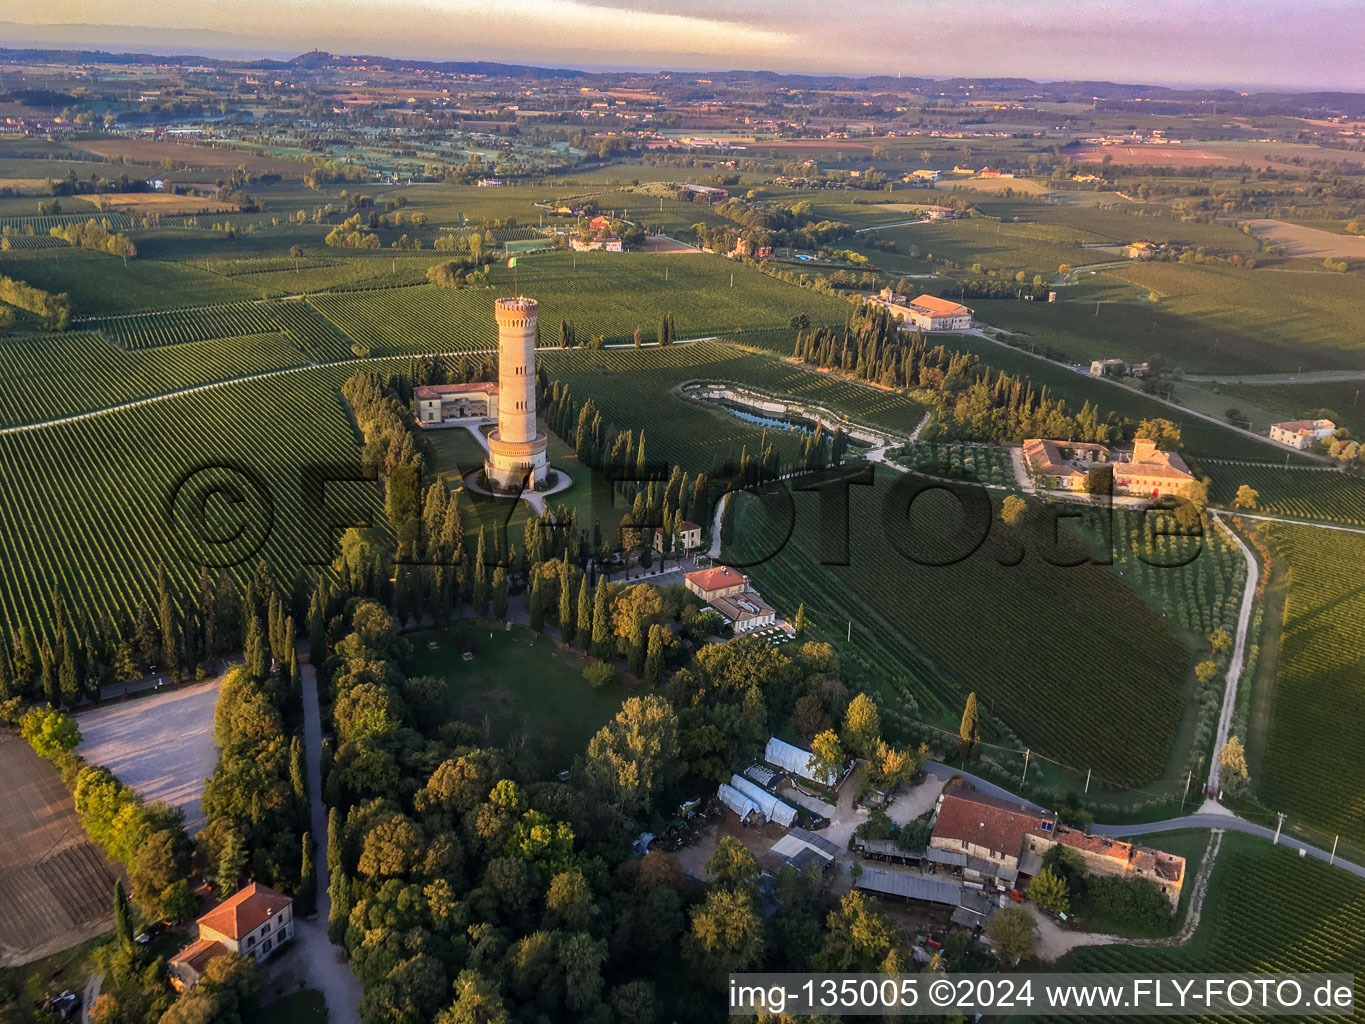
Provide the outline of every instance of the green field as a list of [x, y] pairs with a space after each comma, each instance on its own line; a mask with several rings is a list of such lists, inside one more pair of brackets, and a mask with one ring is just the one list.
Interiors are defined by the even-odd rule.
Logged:
[[1273, 553], [1285, 563], [1289, 586], [1261, 778], [1252, 779], [1265, 806], [1319, 830], [1315, 843], [1322, 845], [1324, 832], [1365, 847], [1365, 803], [1360, 791], [1360, 751], [1365, 748], [1365, 675], [1361, 669], [1361, 641], [1365, 634], [1365, 591], [1362, 587], [1361, 567], [1365, 565], [1365, 536], [1324, 529], [1274, 524], [1271, 531]]
[[[806, 312], [814, 322], [842, 322], [848, 307], [843, 301], [789, 285], [731, 261], [702, 254], [583, 253], [536, 256], [520, 260], [516, 276], [522, 293], [538, 299], [541, 345], [557, 345], [560, 320], [573, 320], [580, 344], [599, 334], [610, 343], [630, 342], [637, 327], [646, 341], [655, 339], [660, 316], [672, 312], [678, 338], [693, 338], [749, 329], [785, 326], [797, 312]], [[371, 347], [375, 354], [442, 351], [491, 346], [497, 336], [492, 314], [494, 299], [511, 291], [513, 272], [495, 266], [489, 290], [446, 290], [427, 285], [383, 290], [315, 295], [309, 301], [351, 338]]]
[[[414, 651], [409, 675], [434, 675], [447, 681], [455, 717], [487, 731], [494, 745], [529, 744], [543, 759], [561, 759], [565, 768], [573, 754], [585, 749], [591, 736], [617, 712], [631, 690], [619, 681], [594, 690], [581, 674], [591, 660], [576, 650], [564, 648], [550, 637], [525, 628], [479, 627], [470, 622], [446, 629], [412, 634]], [[464, 661], [462, 655], [467, 649], [476, 652], [472, 660]], [[438, 650], [430, 650], [428, 644], [437, 643]]]
[[183, 307], [253, 298], [260, 296], [236, 280], [198, 270], [182, 262], [163, 262], [140, 258], [128, 261], [127, 267], [115, 257], [69, 248], [16, 251], [0, 254], [0, 274], [25, 281], [35, 287], [55, 293], [69, 293], [78, 316], [111, 315], [177, 306]]
[[1365, 279], [1357, 274], [1339, 274], [1320, 270], [1305, 272], [1265, 268], [1252, 270], [1155, 262], [1108, 269], [1104, 273], [1159, 295], [1161, 309], [1194, 320], [1206, 335], [1212, 335], [1216, 346], [1198, 363], [1181, 355], [1183, 348], [1174, 346], [1166, 352], [1170, 364], [1219, 373], [1260, 373], [1276, 371], [1360, 369], [1365, 362]]
[[741, 503], [736, 545], [726, 556], [747, 564], [762, 593], [789, 617], [801, 601], [824, 637], [842, 644], [850, 621], [854, 640], [845, 665], [866, 686], [887, 695], [891, 681], [908, 674], [917, 708], [908, 717], [955, 731], [967, 692], [976, 691], [986, 710], [1008, 725], [1033, 750], [1083, 772], [1092, 767], [1100, 783], [1126, 787], [1162, 777], [1184, 712], [1190, 652], [1153, 611], [1108, 568], [1091, 564], [1066, 569], [1043, 561], [1039, 537], [1023, 534], [1027, 552], [1021, 564], [1004, 565], [1020, 542], [999, 530], [975, 554], [956, 564], [940, 567], [912, 562], [892, 544], [911, 545], [926, 562], [955, 547], [957, 516], [953, 499], [936, 492], [916, 501], [912, 527], [890, 501], [893, 474], [878, 472], [876, 487], [850, 487], [848, 565], [823, 565], [841, 556], [829, 543], [839, 528], [821, 521], [816, 495], [795, 494], [795, 529], [784, 546], [788, 520], [781, 510], [764, 516], [750, 498]]
[[1305, 413], [1323, 408], [1331, 409], [1338, 427], [1347, 427], [1357, 439], [1365, 436], [1365, 405], [1361, 405], [1361, 393], [1365, 388], [1365, 380], [1343, 380], [1293, 384], [1256, 385], [1248, 384], [1222, 384], [1218, 390], [1232, 399], [1231, 405], [1239, 400], [1257, 404], [1275, 411], [1285, 419], [1302, 418]]
[[[1058, 962], [1057, 970], [1087, 972], [1200, 972], [1266, 974], [1293, 972], [1356, 973], [1355, 1003], [1365, 996], [1365, 984], [1358, 967], [1365, 959], [1365, 882], [1314, 859], [1301, 859], [1287, 848], [1270, 846], [1265, 840], [1233, 833], [1225, 833], [1198, 928], [1187, 945], [1170, 948], [1142, 948], [1120, 945], [1081, 948]], [[1187, 1015], [1134, 1018], [1131, 1020], [1200, 1022], [1230, 1019], [1226, 1017]], [[1342, 1015], [1306, 1014], [1292, 1019], [1316, 1022], [1342, 1021]], [[1055, 1020], [1113, 1020], [1097, 1016], [1060, 1018]]]

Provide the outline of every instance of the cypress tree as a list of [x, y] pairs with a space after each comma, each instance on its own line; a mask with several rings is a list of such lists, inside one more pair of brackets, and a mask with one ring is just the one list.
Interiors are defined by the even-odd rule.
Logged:
[[253, 614], [249, 619], [244, 649], [245, 661], [244, 667], [249, 677], [259, 682], [263, 682], [268, 678], [270, 667], [270, 653], [264, 636], [259, 618]]
[[507, 617], [509, 601], [507, 576], [503, 568], [499, 566], [494, 571], [492, 580], [493, 594], [493, 614], [496, 619], [504, 621]]
[[581, 578], [577, 599], [576, 643], [581, 647], [587, 648], [591, 639], [593, 628], [593, 608], [586, 575]]
[[541, 633], [544, 628], [544, 617], [543, 597], [541, 587], [541, 575], [537, 572], [533, 572], [528, 601], [528, 611], [531, 629]]
[[314, 845], [311, 832], [305, 831], [302, 836], [301, 847], [301, 865], [299, 891], [299, 901], [305, 916], [314, 912], [316, 908], [317, 881]]
[[975, 692], [970, 692], [967, 698], [959, 729], [961, 755], [964, 759], [970, 757], [974, 754], [979, 743], [978, 712], [978, 704]]
[[341, 866], [342, 858], [339, 810], [334, 806], [329, 808], [327, 824], [327, 846], [326, 853], [327, 867], [330, 877], [332, 872]]
[[664, 640], [663, 629], [659, 624], [655, 624], [650, 627], [648, 639], [648, 645], [644, 668], [644, 676], [646, 683], [653, 686], [658, 684], [662, 675], [664, 655]]
[[567, 554], [560, 564], [558, 623], [561, 639], [569, 643], [573, 642], [574, 620], [574, 614], [573, 593], [571, 589], [571, 576]]
[[53, 655], [50, 647], [45, 639], [40, 650], [40, 686], [42, 695], [53, 708], [61, 706], [61, 696], [53, 663]]
[[646, 638], [642, 622], [638, 614], [631, 626], [631, 630], [628, 640], [627, 655], [628, 663], [632, 672], [638, 675], [642, 674], [646, 657]]
[[594, 655], [603, 660], [609, 660], [612, 654], [609, 617], [605, 580], [599, 578], [595, 589], [593, 613], [592, 638], [592, 647]]
[[116, 879], [114, 885], [114, 912], [116, 937], [119, 948], [125, 953], [130, 954], [134, 951], [134, 938], [130, 912], [127, 899], [120, 881]]
[[801, 602], [798, 608], [794, 623], [795, 635], [797, 639], [803, 638], [807, 626], [804, 602]]

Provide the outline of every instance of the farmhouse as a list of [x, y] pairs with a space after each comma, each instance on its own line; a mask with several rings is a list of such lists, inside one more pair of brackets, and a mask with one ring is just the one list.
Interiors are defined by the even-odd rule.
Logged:
[[1115, 359], [1093, 360], [1089, 369], [1090, 375], [1115, 377], [1123, 375], [1126, 369], [1126, 364], [1123, 360]]
[[[675, 548], [685, 552], [690, 552], [700, 547], [702, 543], [702, 527], [698, 524], [684, 520], [679, 523], [674, 542]], [[665, 530], [661, 527], [657, 527], [654, 534], [654, 549], [662, 554]]]
[[775, 610], [770, 606], [754, 591], [750, 590], [737, 594], [718, 597], [708, 602], [709, 606], [723, 617], [737, 635], [761, 628], [775, 625], [777, 618]]
[[623, 252], [623, 245], [621, 240], [617, 235], [608, 234], [603, 236], [589, 239], [571, 238], [570, 243], [572, 249], [579, 252], [592, 251]]
[[912, 172], [910, 177], [917, 181], [937, 182], [941, 176], [941, 171], [930, 169], [917, 169]]
[[1324, 419], [1288, 421], [1274, 424], [1270, 427], [1269, 435], [1272, 440], [1300, 450], [1307, 450], [1319, 441], [1332, 437], [1337, 428], [1333, 421]]
[[216, 957], [230, 953], [250, 954], [260, 963], [294, 935], [292, 908], [293, 898], [254, 882], [196, 920], [199, 938], [172, 957], [168, 965], [172, 985], [180, 992], [198, 983], [207, 964]]
[[413, 392], [418, 422], [424, 425], [431, 425], [469, 417], [496, 418], [498, 409], [498, 386], [491, 383], [462, 383], [458, 384], [425, 385], [416, 387]]
[[1135, 241], [1125, 248], [1125, 254], [1129, 259], [1142, 260], [1152, 259], [1164, 250], [1164, 246], [1158, 243], [1143, 241]]
[[905, 318], [919, 329], [930, 332], [939, 331], [966, 330], [971, 328], [973, 311], [964, 305], [927, 294], [923, 294], [907, 303]]
[[720, 565], [707, 569], [690, 572], [684, 575], [684, 586], [707, 603], [717, 598], [740, 593], [748, 589], [748, 577], [727, 566]]
[[1093, 835], [1059, 825], [1052, 835], [1032, 834], [1026, 837], [1025, 850], [1021, 859], [1021, 871], [1032, 875], [1041, 870], [1042, 857], [1056, 846], [1065, 846], [1080, 855], [1089, 874], [1145, 879], [1158, 886], [1171, 905], [1173, 913], [1178, 906], [1185, 873], [1185, 859], [1179, 856], [1106, 837]]
[[1195, 479], [1178, 453], [1161, 451], [1148, 439], [1136, 439], [1132, 452], [1115, 452], [1101, 444], [1038, 439], [1028, 439], [1023, 442], [1022, 451], [1027, 471], [1041, 488], [1056, 490], [1081, 491], [1085, 489], [1089, 472], [1097, 466], [1112, 465], [1115, 492], [1132, 496], [1177, 494]]
[[933, 817], [930, 847], [942, 850], [964, 852], [968, 857], [964, 876], [970, 880], [974, 875], [1012, 882], [1017, 878], [1025, 838], [1032, 833], [1052, 835], [1056, 820], [1046, 811], [979, 793], [960, 779], [946, 787], [940, 796]]
[[730, 197], [727, 189], [691, 184], [683, 184], [683, 190], [692, 194], [696, 197], [704, 197], [708, 202], [715, 203], [725, 201]]

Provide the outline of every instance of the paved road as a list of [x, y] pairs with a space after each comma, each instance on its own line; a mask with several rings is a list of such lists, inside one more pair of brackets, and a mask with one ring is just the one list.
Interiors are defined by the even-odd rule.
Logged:
[[1257, 560], [1241, 538], [1223, 522], [1219, 513], [1215, 512], [1212, 516], [1234, 540], [1241, 550], [1247, 566], [1247, 576], [1240, 608], [1233, 649], [1225, 677], [1225, 690], [1215, 743], [1210, 761], [1206, 792], [1215, 794], [1219, 788], [1219, 757], [1227, 741], [1235, 712], [1239, 682], [1244, 669], [1249, 631], [1260, 570]]
[[1216, 374], [1186, 374], [1184, 380], [1195, 383], [1211, 383], [1249, 385], [1273, 385], [1307, 383], [1327, 383], [1337, 381], [1365, 380], [1365, 371], [1322, 371], [1303, 374], [1281, 374], [1232, 376]]
[[315, 842], [318, 885], [317, 912], [313, 919], [296, 918], [296, 942], [308, 975], [308, 987], [324, 993], [329, 1024], [360, 1024], [359, 1003], [363, 988], [345, 961], [342, 949], [333, 945], [327, 937], [327, 923], [330, 912], [327, 864], [327, 808], [323, 801], [319, 770], [322, 745], [316, 674], [313, 665], [305, 663], [302, 667], [305, 748], [311, 810], [310, 829]]

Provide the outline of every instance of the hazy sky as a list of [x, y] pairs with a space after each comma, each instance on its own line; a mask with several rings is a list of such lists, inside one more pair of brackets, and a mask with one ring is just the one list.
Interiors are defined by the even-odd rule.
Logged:
[[57, 43], [129, 49], [142, 46], [289, 54], [316, 47], [337, 52], [443, 59], [497, 59], [547, 64], [719, 68], [1055, 78], [1101, 78], [1127, 82], [1228, 84], [1365, 90], [1365, 0], [972, 0], [692, 0], [404, 0], [58, 0], [0, 0], [0, 37], [10, 45]]

